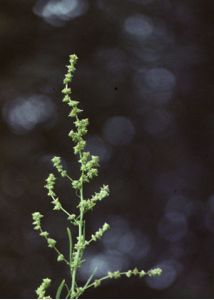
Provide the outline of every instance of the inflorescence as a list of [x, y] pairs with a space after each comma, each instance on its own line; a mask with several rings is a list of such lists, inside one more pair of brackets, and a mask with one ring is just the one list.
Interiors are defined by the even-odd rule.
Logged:
[[[60, 199], [55, 190], [56, 176], [51, 172], [46, 180], [45, 188], [47, 189], [47, 195], [51, 198], [54, 211], [60, 211], [65, 214], [68, 221], [67, 233], [69, 244], [69, 254], [67, 258], [57, 247], [57, 241], [50, 236], [49, 232], [42, 229], [41, 221], [44, 216], [39, 212], [32, 213], [34, 229], [46, 240], [48, 247], [53, 249], [56, 254], [56, 260], [65, 264], [69, 269], [71, 280], [70, 287], [63, 279], [58, 287], [55, 298], [61, 298], [61, 293], [65, 293], [65, 298], [75, 299], [80, 297], [88, 288], [97, 287], [106, 279], [117, 279], [123, 276], [129, 278], [133, 276], [137, 276], [141, 278], [145, 276], [159, 276], [162, 272], [160, 268], [155, 268], [147, 271], [135, 269], [124, 272], [119, 271], [110, 272], [101, 278], [94, 279], [94, 274], [92, 274], [84, 286], [80, 287], [78, 284], [78, 270], [82, 265], [85, 248], [92, 243], [102, 238], [106, 231], [110, 229], [109, 224], [105, 223], [96, 232], [92, 234], [90, 239], [86, 241], [85, 232], [86, 225], [85, 220], [85, 214], [92, 209], [101, 201], [109, 195], [109, 189], [108, 185], [103, 185], [98, 192], [94, 193], [89, 199], [85, 198], [84, 193], [84, 185], [90, 182], [94, 177], [98, 176], [99, 157], [93, 155], [89, 152], [85, 151], [86, 142], [84, 138], [88, 130], [89, 120], [86, 118], [80, 118], [79, 116], [82, 111], [78, 106], [79, 102], [71, 98], [71, 89], [69, 86], [72, 80], [77, 60], [77, 55], [70, 55], [69, 62], [63, 83], [64, 87], [62, 90], [63, 98], [63, 102], [69, 106], [70, 110], [69, 115], [73, 120], [74, 128], [69, 132], [68, 136], [74, 144], [73, 150], [80, 165], [80, 176], [76, 179], [70, 177], [64, 167], [61, 158], [57, 156], [52, 158], [52, 164], [60, 176], [68, 180], [75, 191], [78, 198], [78, 202], [76, 206], [77, 212], [70, 212], [64, 208]], [[51, 281], [49, 278], [45, 278], [36, 290], [36, 293], [39, 299], [49, 299], [52, 297], [46, 295], [46, 291], [50, 285]], [[72, 232], [70, 228], [75, 225], [78, 229], [78, 233], [74, 245], [72, 239]]]

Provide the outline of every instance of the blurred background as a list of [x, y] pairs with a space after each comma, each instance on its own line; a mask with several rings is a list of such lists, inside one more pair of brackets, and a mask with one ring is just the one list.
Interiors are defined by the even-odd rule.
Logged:
[[[87, 189], [88, 196], [104, 184], [109, 184], [111, 189], [110, 197], [97, 206], [94, 212], [88, 214], [87, 221], [90, 232], [96, 231], [105, 221], [111, 225], [111, 229], [100, 242], [89, 248], [86, 254], [87, 261], [80, 272], [80, 279], [84, 281], [97, 265], [99, 277], [109, 270], [123, 270], [137, 266], [146, 270], [157, 265], [163, 269], [163, 275], [159, 278], [108, 281], [99, 288], [87, 292], [85, 298], [214, 298], [214, 131], [213, 70], [214, 63], [213, 24], [214, 0], [181, 0], [0, 0], [0, 116], [1, 120], [0, 175], [0, 290], [2, 298], [35, 298], [34, 291], [44, 277], [52, 277], [54, 289], [62, 277], [68, 276], [63, 266], [56, 262], [55, 255], [32, 229], [31, 212], [40, 210], [45, 216], [43, 225], [58, 240], [59, 246], [63, 251], [67, 250], [64, 215], [54, 213], [43, 186], [48, 173], [53, 171], [50, 159], [55, 155], [61, 156], [72, 177], [78, 176], [78, 168], [72, 152], [72, 144], [67, 135], [73, 125], [67, 117], [68, 109], [61, 101], [62, 82], [69, 54], [76, 53], [80, 58], [72, 87], [74, 98], [81, 101], [85, 117], [89, 117], [88, 150], [101, 157], [100, 175]], [[59, 179], [57, 189], [66, 208], [75, 207], [75, 196], [68, 183]]]

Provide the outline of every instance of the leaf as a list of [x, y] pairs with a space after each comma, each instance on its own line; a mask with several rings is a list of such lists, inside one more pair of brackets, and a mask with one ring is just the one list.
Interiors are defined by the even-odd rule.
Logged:
[[70, 230], [67, 226], [67, 232], [69, 244], [69, 261], [71, 264], [72, 258], [72, 235]]
[[59, 299], [60, 299], [61, 293], [63, 288], [65, 284], [65, 279], [63, 279], [58, 288], [56, 293], [56, 297], [54, 298]]
[[97, 270], [97, 267], [96, 267], [89, 278], [88, 279], [85, 285], [84, 284], [84, 289], [88, 289], [87, 288], [92, 280]]

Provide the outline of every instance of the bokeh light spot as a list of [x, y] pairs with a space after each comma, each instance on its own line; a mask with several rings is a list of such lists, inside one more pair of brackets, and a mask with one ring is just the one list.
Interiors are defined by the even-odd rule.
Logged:
[[50, 120], [55, 114], [55, 107], [53, 103], [49, 97], [42, 95], [33, 95], [27, 98], [23, 97], [18, 98], [7, 103], [3, 108], [3, 117], [4, 119], [12, 130], [13, 131], [18, 134], [24, 134], [32, 130], [39, 124], [44, 123]]
[[87, 0], [52, 0], [46, 1], [42, 0], [38, 0], [33, 10], [35, 14], [43, 18], [45, 21], [53, 26], [63, 26], [65, 22], [70, 21], [70, 20], [80, 16], [86, 12], [88, 7], [88, 3]]
[[126, 117], [122, 116], [116, 116], [107, 120], [105, 124], [103, 129], [103, 133], [105, 138], [110, 144], [115, 145], [122, 145], [129, 144], [132, 140], [134, 136], [135, 132], [135, 130], [134, 126], [131, 121], [131, 120]]
[[163, 271], [161, 275], [162, 276], [154, 277], [146, 277], [146, 282], [148, 285], [150, 287], [154, 289], [164, 289], [169, 287], [173, 284], [177, 277], [180, 270], [181, 270], [182, 266], [175, 260], [167, 260], [158, 264], [158, 268], [159, 266]]
[[159, 136], [160, 135], [162, 137], [164, 131], [166, 131], [167, 129], [167, 133], [168, 135], [171, 131], [168, 130], [170, 126], [171, 127], [174, 123], [174, 119], [172, 114], [171, 113], [164, 110], [158, 109], [160, 110], [154, 110], [147, 114], [145, 121], [144, 127], [146, 131], [150, 134], [155, 136]]
[[96, 270], [95, 274], [95, 278], [97, 275], [98, 277], [105, 276], [108, 272], [108, 271], [117, 269], [121, 270], [127, 266], [127, 263], [124, 256], [121, 255], [114, 252], [113, 254], [106, 253], [92, 254], [88, 255], [86, 260], [81, 269], [80, 268], [80, 273], [81, 279], [86, 280], [87, 280], [90, 275]]
[[101, 162], [106, 162], [110, 159], [111, 155], [111, 151], [110, 146], [105, 143], [102, 138], [96, 135], [92, 135], [87, 138], [86, 152], [87, 151], [88, 151], [95, 155], [99, 156]]
[[183, 213], [173, 212], [169, 212], [165, 214], [165, 215], [162, 219], [159, 225], [159, 234], [165, 239], [171, 241], [178, 241], [182, 239], [187, 233], [187, 222], [184, 214]]
[[150, 89], [158, 91], [164, 91], [171, 90], [175, 87], [176, 81], [174, 74], [170, 71], [164, 68], [152, 68], [145, 73], [145, 78], [146, 84]]
[[153, 25], [151, 19], [146, 16], [138, 14], [139, 15], [128, 16], [124, 23], [124, 30], [130, 35], [138, 39], [144, 39], [151, 35], [153, 31]]
[[153, 68], [142, 68], [137, 71], [134, 77], [134, 83], [137, 89], [137, 92], [144, 102], [157, 105], [164, 105], [168, 103], [172, 96], [176, 85], [176, 78], [174, 74], [166, 68], [160, 67], [155, 67]]

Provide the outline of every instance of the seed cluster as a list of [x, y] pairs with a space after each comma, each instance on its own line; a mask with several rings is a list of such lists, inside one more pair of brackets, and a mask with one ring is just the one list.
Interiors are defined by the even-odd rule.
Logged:
[[[140, 272], [137, 268], [123, 272], [119, 271], [110, 272], [105, 276], [101, 278], [97, 278], [93, 280], [95, 274], [92, 274], [83, 287], [78, 285], [78, 271], [84, 260], [83, 258], [86, 247], [102, 238], [105, 232], [111, 227], [106, 223], [93, 234], [89, 240], [86, 239], [86, 219], [85, 217], [87, 212], [93, 210], [96, 205], [109, 195], [109, 189], [108, 185], [101, 186], [99, 190], [89, 197], [85, 197], [85, 185], [91, 181], [94, 177], [98, 176], [99, 157], [92, 154], [85, 150], [86, 144], [85, 136], [88, 132], [89, 120], [86, 118], [79, 118], [82, 111], [79, 107], [79, 101], [73, 100], [71, 88], [69, 86], [73, 78], [77, 57], [76, 55], [70, 55], [66, 73], [63, 82], [64, 86], [62, 90], [63, 98], [63, 102], [67, 104], [70, 110], [68, 117], [72, 118], [73, 122], [73, 129], [67, 134], [74, 144], [73, 151], [79, 164], [80, 173], [78, 178], [71, 178], [64, 166], [64, 161], [58, 156], [52, 157], [52, 163], [59, 176], [69, 181], [70, 186], [74, 189], [78, 199], [76, 205], [71, 211], [65, 209], [61, 200], [56, 191], [56, 183], [57, 177], [51, 172], [46, 180], [45, 187], [47, 191], [47, 195], [51, 198], [51, 202], [53, 206], [53, 211], [57, 211], [61, 212], [65, 215], [68, 222], [68, 226], [66, 230], [69, 244], [68, 255], [63, 254], [57, 247], [57, 241], [50, 235], [48, 231], [42, 229], [41, 221], [43, 216], [39, 211], [32, 214], [34, 229], [46, 240], [48, 247], [53, 249], [56, 254], [56, 260], [63, 263], [68, 267], [70, 275], [70, 287], [63, 278], [57, 290], [56, 298], [60, 298], [62, 293], [67, 298], [79, 298], [88, 288], [97, 287], [106, 279], [117, 279], [123, 276], [130, 277], [135, 276], [144, 277], [145, 275], [152, 276], [158, 276], [162, 273], [160, 268], [152, 269], [147, 272], [141, 270]], [[39, 299], [50, 299], [50, 296], [46, 296], [46, 291], [52, 281], [48, 278], [45, 278], [37, 289], [36, 293]]]

